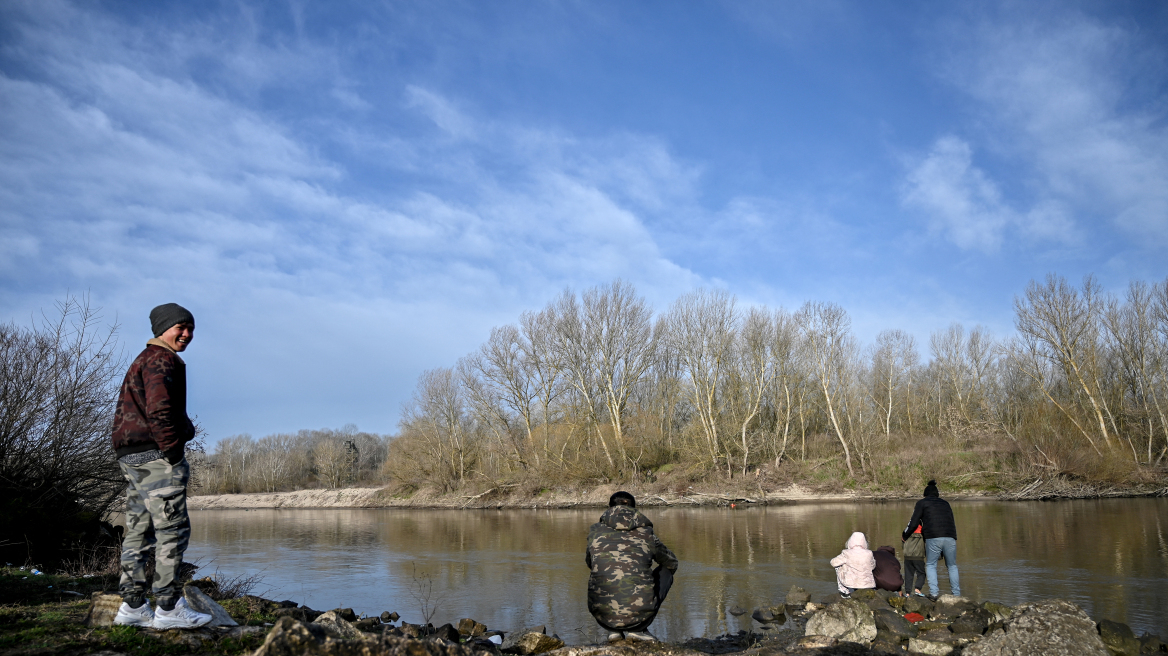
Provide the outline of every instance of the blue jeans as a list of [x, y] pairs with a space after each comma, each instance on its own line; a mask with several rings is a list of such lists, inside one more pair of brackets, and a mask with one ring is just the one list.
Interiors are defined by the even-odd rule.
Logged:
[[948, 569], [948, 574], [952, 595], [961, 596], [958, 569], [956, 558], [956, 539], [946, 537], [925, 539], [926, 555], [926, 578], [932, 595], [936, 596], [940, 594], [937, 576], [937, 563], [940, 557], [944, 557]]

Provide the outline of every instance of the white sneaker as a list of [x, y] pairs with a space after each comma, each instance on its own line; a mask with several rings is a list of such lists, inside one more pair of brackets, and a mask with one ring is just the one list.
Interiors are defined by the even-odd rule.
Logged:
[[655, 642], [658, 640], [646, 631], [644, 632], [625, 632], [626, 639], [636, 641]]
[[619, 641], [624, 639], [623, 633], [619, 632], [611, 632], [608, 636], [608, 641], [611, 642]]
[[162, 630], [177, 628], [182, 629], [191, 629], [203, 626], [211, 622], [213, 618], [210, 614], [200, 613], [190, 608], [186, 603], [185, 599], [180, 597], [171, 611], [167, 611], [160, 607], [154, 614], [153, 629]]
[[147, 628], [152, 627], [155, 616], [151, 608], [150, 602], [144, 599], [142, 605], [137, 608], [130, 607], [126, 602], [122, 602], [118, 610], [114, 620], [114, 625], [121, 625], [145, 627]]

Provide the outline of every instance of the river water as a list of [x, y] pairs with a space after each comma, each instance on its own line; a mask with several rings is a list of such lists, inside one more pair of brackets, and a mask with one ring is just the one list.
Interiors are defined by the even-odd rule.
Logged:
[[[261, 572], [264, 580], [255, 592], [274, 599], [291, 599], [321, 611], [345, 605], [367, 615], [396, 610], [406, 621], [421, 622], [425, 605], [432, 609], [434, 625], [470, 616], [494, 629], [509, 631], [544, 624], [571, 644], [593, 642], [604, 635], [586, 610], [585, 536], [603, 510], [496, 510], [301, 509], [295, 510], [193, 510], [193, 532], [187, 559], [228, 576]], [[1079, 604], [1096, 620], [1107, 618], [1128, 623], [1138, 635], [1146, 630], [1168, 638], [1168, 499], [1113, 499], [1046, 502], [954, 501], [958, 531], [958, 560], [964, 596], [1014, 605], [1044, 598], [1064, 598]], [[871, 547], [887, 544], [900, 548], [899, 534], [912, 512], [913, 501], [876, 503], [820, 503], [744, 508], [650, 508], [643, 510], [681, 563], [675, 584], [650, 631], [664, 639], [714, 635], [749, 627], [749, 614], [734, 618], [728, 610], [735, 605], [748, 609], [782, 600], [793, 583], [820, 597], [834, 591], [834, 572], [829, 563], [854, 529], [867, 533]], [[949, 591], [944, 565], [938, 567], [943, 592]]]

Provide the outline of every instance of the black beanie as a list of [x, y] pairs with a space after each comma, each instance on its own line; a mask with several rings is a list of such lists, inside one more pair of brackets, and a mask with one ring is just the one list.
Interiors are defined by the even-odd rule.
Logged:
[[924, 492], [924, 497], [939, 497], [939, 491], [936, 484], [935, 480], [930, 480], [926, 486]]
[[193, 329], [195, 323], [193, 315], [186, 309], [175, 303], [167, 303], [156, 307], [149, 313], [154, 337], [158, 337], [171, 327], [180, 323], [189, 323]]
[[618, 491], [611, 496], [609, 502], [609, 507], [617, 505], [626, 505], [635, 508], [636, 506], [635, 498], [630, 493], [623, 491]]

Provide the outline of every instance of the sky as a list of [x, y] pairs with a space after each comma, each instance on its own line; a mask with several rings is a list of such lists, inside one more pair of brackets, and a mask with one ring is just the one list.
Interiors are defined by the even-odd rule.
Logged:
[[661, 313], [680, 295], [699, 288], [728, 290], [741, 304], [796, 309], [807, 300], [834, 302], [847, 309], [862, 343], [893, 327], [913, 333], [926, 359], [929, 334], [957, 322], [1007, 336], [1013, 332], [1013, 301], [1029, 281], [1054, 273], [1076, 283], [1089, 274], [1118, 294], [1133, 280], [1162, 281], [1168, 270], [1168, 3], [1140, 0], [1084, 2], [776, 1], [206, 1], [5, 0], [0, 6], [0, 321], [26, 327], [69, 295], [87, 295], [131, 359], [150, 336], [148, 314], [154, 305], [177, 301], [196, 315], [196, 338], [187, 351], [190, 408], [212, 443], [224, 437], [356, 424], [361, 430], [392, 434], [422, 370], [452, 365], [526, 310], [539, 310], [560, 293], [625, 279]]

